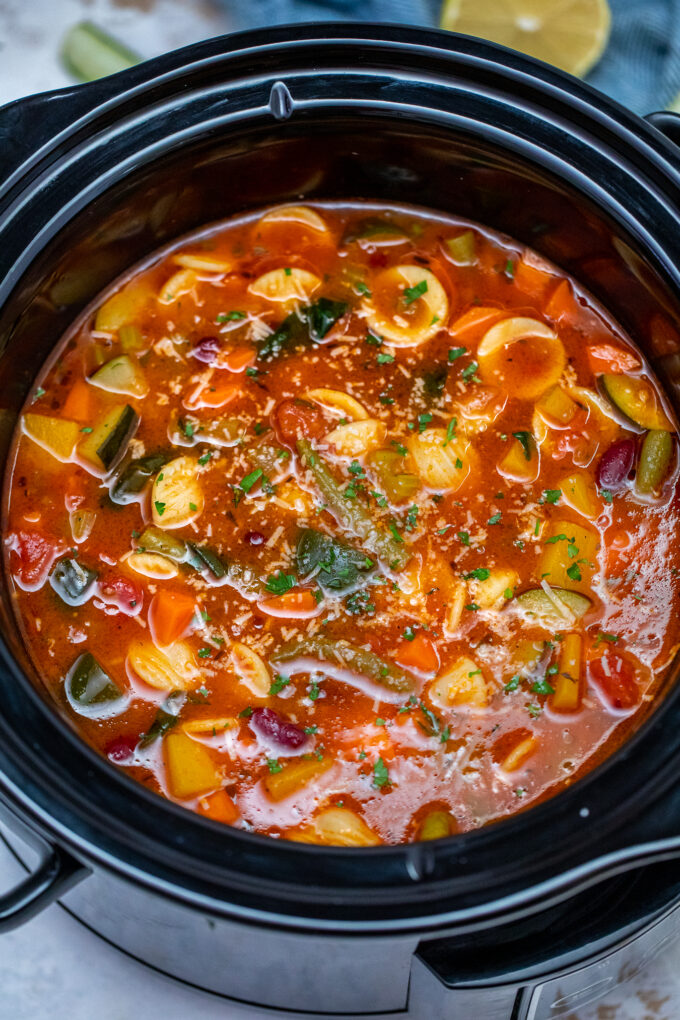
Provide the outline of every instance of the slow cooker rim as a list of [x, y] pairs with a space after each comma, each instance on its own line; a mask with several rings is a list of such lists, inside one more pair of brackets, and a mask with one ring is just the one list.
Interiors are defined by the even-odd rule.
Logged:
[[[398, 854], [403, 852], [404, 848], [400, 846], [392, 847], [381, 848], [377, 852], [380, 854], [392, 854], [390, 853]], [[507, 826], [513, 823], [516, 820], [511, 818], [498, 823], [492, 828], [497, 829], [501, 826]], [[141, 793], [145, 793], [148, 797], [153, 797], [154, 801], [162, 804], [162, 801], [154, 795], [149, 793], [146, 791], [140, 788], [135, 791]], [[188, 818], [190, 818], [189, 813], [184, 811], [184, 809], [171, 805], [172, 808]], [[583, 785], [589, 777], [587, 777], [580, 781], [574, 789], [578, 789], [583, 792], [584, 787]], [[654, 720], [657, 720], [657, 712], [664, 706], [660, 706], [660, 709], [655, 712], [652, 718], [646, 722], [643, 728], [646, 729], [647, 725]], [[319, 853], [319, 848], [296, 848], [302, 850], [303, 853], [308, 850], [312, 853]], [[535, 817], [534, 813], [538, 811], [544, 805], [538, 805], [537, 807], [533, 808], [525, 814], [530, 814]], [[198, 823], [202, 826], [210, 826], [214, 823], [205, 822], [204, 820], [198, 819]], [[463, 837], [454, 837], [458, 841], [466, 838], [469, 836], [476, 836], [478, 833], [470, 833]], [[334, 854], [338, 852], [337, 850], [329, 851], [324, 848], [320, 851], [325, 854]], [[259, 841], [268, 838], [257, 836], [249, 836], [249, 838], [258, 840]], [[564, 793], [559, 795], [558, 799], [561, 801], [567, 792], [573, 792], [571, 791], [565, 791]], [[347, 853], [352, 854], [357, 852], [350, 850], [342, 852], [345, 854]], [[96, 759], [99, 764], [105, 764], [97, 757]], [[636, 736], [637, 737], [641, 737], [641, 729]], [[630, 754], [628, 746], [627, 744], [625, 750]], [[250, 36], [258, 33], [246, 33]], [[359, 853], [366, 854], [367, 852], [363, 850]], [[224, 835], [224, 831], [220, 831], [220, 835]], [[38, 693], [32, 690], [31, 693], [36, 694]], [[339, 40], [334, 39], [333, 42], [337, 42]], [[603, 766], [607, 765], [609, 763], [605, 762]], [[434, 33], [435, 35], [439, 35], [441, 33]], [[333, 923], [337, 926], [337, 921]], [[124, 777], [117, 776], [119, 779]], [[269, 840], [270, 845], [273, 841]], [[480, 830], [483, 832], [489, 830]], [[403, 925], [401, 921], [398, 924]], [[363, 26], [367, 28], [371, 26]], [[135, 787], [139, 786], [135, 783]], [[190, 46], [189, 50], [192, 50]], [[593, 776], [595, 773], [591, 773]], [[548, 804], [551, 802], [545, 802]], [[132, 783], [131, 779], [129, 782]], [[54, 717], [54, 712], [52, 714]]]

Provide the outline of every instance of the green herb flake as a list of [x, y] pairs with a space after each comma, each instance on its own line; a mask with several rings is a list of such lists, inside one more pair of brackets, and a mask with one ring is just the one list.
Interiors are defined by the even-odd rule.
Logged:
[[600, 493], [603, 498], [607, 504], [612, 504], [613, 500], [613, 495], [611, 491], [607, 489], [602, 489]]
[[555, 693], [554, 689], [545, 677], [544, 679], [534, 682], [531, 688], [532, 692], [542, 695], [550, 695]]
[[470, 546], [470, 539], [468, 531], [461, 531], [456, 534], [462, 544], [465, 546]]
[[212, 457], [212, 451], [208, 451], [198, 458], [198, 465], [204, 466], [210, 461]]
[[518, 689], [520, 684], [521, 678], [520, 674], [515, 674], [510, 680], [504, 687], [503, 689], [505, 693], [509, 693], [514, 691]]
[[420, 298], [427, 292], [428, 288], [427, 280], [423, 280], [411, 287], [405, 288], [403, 295], [404, 301], [406, 305], [410, 305], [415, 301]]
[[156, 510], [159, 516], [162, 516], [164, 512], [166, 507], [166, 502], [156, 501], [155, 500], [154, 505]]
[[290, 678], [282, 675], [277, 675], [271, 684], [268, 693], [271, 697], [277, 695], [290, 683]]
[[582, 580], [581, 572], [577, 563], [574, 563], [568, 568], [566, 572], [570, 579], [578, 582]]
[[448, 354], [448, 361], [451, 363], [467, 353], [467, 348], [463, 346], [451, 349], [449, 349]]
[[442, 447], [446, 447], [455, 437], [455, 430], [457, 426], [457, 418], [453, 417], [448, 424], [446, 432], [446, 436], [442, 444]]
[[530, 462], [532, 456], [531, 445], [533, 438], [531, 433], [525, 430], [522, 430], [511, 433], [518, 441], [522, 447], [525, 459]]
[[378, 757], [373, 767], [373, 786], [378, 789], [391, 785], [389, 774], [389, 771], [382, 758], [383, 757]]
[[389, 364], [394, 362], [395, 359], [393, 355], [387, 353], [379, 352], [376, 357], [376, 360], [379, 365]]
[[233, 310], [225, 314], [221, 314], [216, 317], [216, 324], [223, 324], [230, 321], [236, 321], [244, 319], [247, 317], [245, 312], [238, 310]]
[[475, 579], [481, 581], [487, 580], [490, 575], [490, 570], [486, 568], [475, 568], [475, 569], [463, 575], [464, 580]]
[[261, 468], [257, 468], [242, 479], [240, 483], [238, 483], [240, 489], [244, 492], [249, 492], [257, 482], [259, 480], [263, 477], [264, 473]]
[[543, 495], [542, 499], [538, 501], [541, 502], [555, 505], [562, 496], [562, 491], [559, 489], [545, 489]]
[[289, 575], [282, 572], [278, 571], [276, 575], [269, 575], [265, 586], [267, 591], [275, 595], [283, 595], [294, 587], [296, 583], [296, 579], [294, 575]]
[[488, 519], [487, 524], [490, 525], [496, 525], [500, 523], [502, 515], [502, 511], [498, 511]]
[[481, 381], [476, 374], [479, 366], [474, 360], [462, 371], [462, 379], [466, 382], [472, 381], [477, 382]]
[[211, 648], [204, 647], [199, 649], [197, 653], [199, 657], [204, 658], [209, 657], [211, 653]]
[[403, 543], [404, 541], [403, 537], [400, 534], [394, 522], [389, 522], [389, 528], [392, 534], [396, 541]]
[[270, 774], [274, 774], [278, 773], [282, 771], [283, 767], [279, 762], [278, 759], [267, 759], [267, 766]]

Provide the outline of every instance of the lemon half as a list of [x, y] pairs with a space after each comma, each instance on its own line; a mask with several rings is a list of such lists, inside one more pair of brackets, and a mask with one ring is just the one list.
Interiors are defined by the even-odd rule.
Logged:
[[611, 23], [611, 15], [607, 0], [445, 0], [442, 10], [441, 28], [479, 37], [517, 50], [579, 76], [585, 75], [601, 57], [608, 41]]

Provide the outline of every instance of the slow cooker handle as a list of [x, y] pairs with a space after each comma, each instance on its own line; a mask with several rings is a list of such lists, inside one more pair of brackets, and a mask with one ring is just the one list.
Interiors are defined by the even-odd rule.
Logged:
[[646, 115], [645, 120], [658, 130], [670, 141], [680, 148], [680, 115], [669, 111], [657, 111]]
[[68, 854], [56, 846], [52, 846], [35, 871], [8, 892], [0, 895], [0, 935], [20, 926], [31, 919], [51, 904], [90, 873], [87, 869]]

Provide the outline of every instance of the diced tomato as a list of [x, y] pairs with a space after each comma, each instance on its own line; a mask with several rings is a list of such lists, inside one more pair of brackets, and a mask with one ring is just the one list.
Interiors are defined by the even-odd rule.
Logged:
[[14, 555], [11, 569], [14, 579], [23, 591], [35, 591], [42, 587], [46, 580], [51, 567], [58, 556], [65, 551], [65, 544], [59, 540], [48, 537], [37, 531], [21, 530], [11, 533], [8, 546]]
[[174, 592], [162, 588], [153, 598], [149, 608], [148, 621], [152, 636], [159, 645], [166, 646], [181, 638], [189, 628], [195, 615], [195, 601], [192, 595], [181, 592]]
[[634, 669], [630, 662], [615, 652], [605, 651], [601, 657], [591, 660], [588, 664], [589, 679], [601, 693], [610, 707], [617, 710], [633, 708], [640, 702], [640, 690], [636, 681]]
[[108, 606], [128, 616], [136, 616], [140, 613], [143, 606], [143, 591], [136, 583], [129, 579], [118, 575], [100, 580], [97, 585], [99, 598]]
[[404, 640], [398, 647], [394, 658], [398, 664], [407, 669], [412, 668], [425, 673], [435, 673], [439, 667], [440, 661], [437, 650], [431, 639], [422, 632], [418, 632], [412, 640]]
[[297, 399], [287, 399], [282, 401], [277, 405], [272, 413], [272, 422], [280, 441], [289, 446], [294, 447], [296, 440], [303, 438], [320, 439], [329, 429], [320, 409], [304, 401]]
[[610, 373], [615, 374], [624, 373], [638, 369], [640, 365], [639, 359], [630, 352], [610, 344], [599, 344], [587, 348], [587, 354], [591, 370], [595, 373]]

